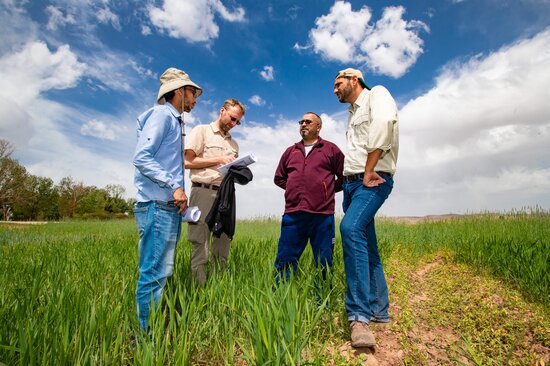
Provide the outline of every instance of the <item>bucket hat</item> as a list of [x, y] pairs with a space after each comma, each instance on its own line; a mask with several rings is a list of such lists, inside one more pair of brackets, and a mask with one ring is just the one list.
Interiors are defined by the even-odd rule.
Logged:
[[202, 89], [195, 83], [191, 80], [188, 74], [183, 71], [176, 68], [171, 67], [166, 70], [160, 77], [160, 86], [157, 98], [158, 104], [164, 104], [165, 100], [164, 95], [169, 92], [185, 86], [191, 86], [195, 87], [197, 91], [196, 94], [197, 99], [202, 93]]

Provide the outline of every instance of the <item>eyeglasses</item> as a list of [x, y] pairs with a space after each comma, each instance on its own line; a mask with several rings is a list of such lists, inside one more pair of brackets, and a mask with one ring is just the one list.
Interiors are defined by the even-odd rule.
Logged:
[[229, 116], [231, 121], [235, 123], [236, 125], [240, 125], [241, 124], [240, 120], [235, 117], [234, 117], [230, 115], [228, 110], [224, 108], [223, 108]]
[[312, 123], [313, 121], [308, 119], [304, 119], [297, 122], [299, 123], [297, 124], [302, 125], [304, 123], [308, 125]]
[[234, 122], [235, 122], [236, 125], [240, 125], [241, 124], [240, 120], [239, 120], [235, 117], [230, 116], [231, 121]]
[[195, 99], [198, 97], [198, 89], [192, 86], [185, 86], [183, 89], [185, 90], [186, 89], [190, 90]]

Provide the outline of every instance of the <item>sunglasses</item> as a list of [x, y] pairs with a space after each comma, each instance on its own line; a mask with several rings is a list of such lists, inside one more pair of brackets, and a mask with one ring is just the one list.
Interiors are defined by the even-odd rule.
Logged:
[[237, 119], [237, 118], [230, 116], [231, 121], [236, 123], [236, 125], [240, 125], [241, 124], [240, 120]]
[[183, 89], [185, 90], [186, 89], [191, 91], [195, 99], [198, 98], [198, 89], [194, 87], [190, 86], [185, 86]]
[[312, 123], [313, 121], [308, 119], [304, 119], [297, 122], [299, 123], [297, 124], [302, 125], [304, 123], [308, 125]]
[[234, 117], [230, 115], [228, 110], [224, 108], [224, 109], [229, 116], [231, 121], [235, 123], [236, 125], [240, 125], [241, 124], [240, 120], [235, 117]]

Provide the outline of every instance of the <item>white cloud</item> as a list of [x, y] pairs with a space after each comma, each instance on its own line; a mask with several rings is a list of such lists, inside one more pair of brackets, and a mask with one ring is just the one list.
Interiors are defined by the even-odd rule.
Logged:
[[[336, 1], [329, 13], [316, 19], [316, 27], [310, 30], [309, 37], [315, 53], [321, 54], [324, 58], [345, 63], [360, 63], [364, 65], [375, 73], [386, 75], [397, 78], [403, 75], [416, 61], [422, 52], [423, 41], [419, 38], [418, 34], [421, 30], [429, 31], [428, 25], [420, 21], [406, 21], [402, 19], [405, 10], [402, 6], [385, 8], [381, 19], [373, 25], [368, 24], [372, 17], [371, 10], [365, 5], [358, 11], [353, 11], [350, 3], [343, 1]], [[295, 44], [294, 49], [301, 50], [303, 46]]]
[[245, 20], [245, 11], [242, 7], [238, 7], [232, 12], [228, 11], [226, 7], [222, 3], [220, 0], [212, 0], [211, 5], [212, 9], [217, 11], [220, 16], [225, 20], [232, 22], [241, 22]]
[[[67, 64], [74, 63], [75, 67], [66, 67], [64, 71], [53, 74], [54, 79], [71, 78], [76, 74], [88, 76], [87, 83], [93, 89], [124, 91], [129, 91], [142, 81], [142, 76], [149, 78], [156, 75], [140, 64], [140, 59], [148, 56], [136, 52], [131, 55], [127, 53], [110, 49], [97, 35], [98, 24], [108, 24], [121, 31], [119, 16], [111, 8], [108, 1], [93, 2], [77, 0], [62, 0], [53, 2], [60, 5], [51, 5], [46, 7], [47, 23], [42, 25], [30, 18], [22, 2], [0, 12], [0, 23], [6, 25], [0, 44], [0, 55], [5, 59], [19, 57], [18, 62], [23, 62], [22, 55], [31, 61], [25, 65], [26, 73], [42, 83], [48, 81], [41, 75], [37, 75], [37, 70], [48, 68], [42, 62], [43, 57], [48, 63], [53, 58], [48, 56], [48, 47], [56, 45], [59, 58], [56, 62]], [[71, 25], [69, 32], [47, 32]], [[23, 92], [30, 93], [41, 92], [42, 90], [27, 88]], [[47, 46], [43, 39], [48, 39]], [[30, 85], [34, 85], [35, 81], [31, 81]], [[152, 63], [149, 58], [146, 63]], [[85, 64], [80, 60], [86, 60]]]
[[[198, 122], [195, 116], [191, 113], [184, 113], [183, 118], [185, 126], [184, 128], [191, 128], [195, 125], [199, 123]], [[217, 118], [217, 116], [213, 118]]]
[[550, 82], [550, 52], [550, 29], [531, 38], [520, 41], [485, 56], [476, 56], [462, 64], [454, 63], [444, 68], [430, 91], [406, 104], [400, 112], [401, 145], [396, 188], [391, 204], [391, 211], [409, 214], [419, 210], [414, 208], [422, 205], [422, 214], [446, 213], [451, 211], [468, 212], [491, 209], [502, 210], [538, 205], [549, 207], [550, 199], [544, 192], [550, 191], [550, 161], [546, 157], [550, 140], [550, 110], [548, 86]]
[[33, 117], [30, 113], [28, 109], [24, 108], [12, 99], [0, 98], [0, 116], [9, 116], [9, 118], [0, 118], [0, 138], [8, 140], [15, 145], [17, 149], [20, 149], [27, 146], [31, 137], [33, 136], [36, 131], [34, 126], [31, 122]]
[[84, 75], [93, 77], [92, 84], [98, 81], [112, 89], [118, 91], [122, 90], [129, 91], [136, 76], [128, 75], [129, 66], [139, 74], [148, 77], [155, 77], [153, 72], [138, 65], [136, 61], [125, 55], [118, 54], [98, 47], [93, 54], [86, 57], [87, 64], [80, 62], [77, 56], [68, 45], [61, 45], [53, 53], [43, 41], [33, 41], [24, 45], [23, 48], [14, 53], [8, 54], [0, 59], [0, 95], [15, 96], [26, 100], [48, 90], [55, 89], [66, 89], [74, 87]]
[[102, 88], [102, 85], [98, 85], [97, 81], [105, 85], [110, 89], [117, 91], [122, 91], [131, 92], [133, 83], [137, 81], [135, 75], [128, 73], [128, 70], [133, 70], [139, 75], [148, 77], [152, 77], [155, 73], [138, 65], [136, 61], [132, 59], [132, 56], [121, 54], [103, 47], [99, 47], [97, 52], [87, 56], [86, 60], [90, 66], [86, 71], [87, 75], [93, 77], [92, 86]]
[[23, 103], [29, 102], [41, 92], [52, 89], [65, 89], [74, 87], [86, 69], [86, 65], [78, 61], [77, 57], [70, 49], [69, 45], [62, 45], [52, 53], [44, 42], [35, 41], [25, 44], [22, 49], [14, 53], [6, 55], [0, 59], [0, 94], [8, 98], [16, 98]]
[[40, 98], [38, 98], [26, 107], [30, 118], [23, 120], [32, 131], [27, 138], [28, 144], [16, 143], [15, 158], [22, 162], [31, 174], [48, 177], [57, 182], [64, 177], [71, 176], [77, 181], [82, 181], [87, 185], [94, 185], [102, 188], [108, 184], [122, 184], [126, 189], [128, 194], [132, 195], [135, 190], [132, 183], [133, 168], [131, 164], [131, 158], [135, 142], [135, 134], [129, 132], [131, 123], [135, 117], [116, 115], [98, 117], [106, 121], [104, 125], [113, 126], [115, 121], [119, 123], [117, 127], [120, 137], [115, 145], [109, 140], [92, 139], [78, 133], [78, 120], [75, 124], [75, 119], [95, 112], [80, 108], [76, 109]]
[[140, 65], [134, 60], [129, 59], [128, 62], [132, 68], [133, 69], [140, 75], [149, 78], [156, 78], [156, 74], [152, 70], [145, 68]]
[[18, 47], [31, 41], [35, 40], [40, 31], [35, 23], [28, 18], [23, 7], [26, 4], [22, 1], [10, 1], [2, 0], [0, 7], [0, 24], [2, 24], [2, 30], [0, 46], [0, 55], [13, 52], [14, 47]]
[[253, 96], [249, 98], [249, 102], [254, 105], [258, 106], [262, 106], [266, 104], [266, 101], [262, 99], [259, 95], [253, 95]]
[[121, 27], [118, 15], [117, 15], [111, 11], [108, 7], [105, 7], [98, 9], [95, 13], [98, 21], [103, 24], [111, 24], [116, 30], [121, 31]]
[[92, 119], [82, 125], [80, 129], [80, 133], [85, 136], [90, 136], [106, 140], [110, 140], [112, 141], [117, 139], [116, 127], [112, 125], [109, 126], [103, 122]]
[[68, 13], [64, 14], [63, 10], [56, 7], [52, 5], [48, 5], [45, 10], [48, 15], [48, 22], [46, 26], [47, 30], [55, 30], [59, 27], [61, 27], [67, 24], [76, 24], [76, 20], [74, 16]]
[[351, 9], [351, 4], [343, 1], [336, 1], [330, 10], [329, 14], [317, 18], [315, 22], [316, 28], [312, 29], [309, 35], [316, 53], [321, 53], [326, 59], [344, 62], [354, 61], [356, 56], [356, 49], [369, 28], [368, 24], [371, 18], [371, 11], [367, 6], [363, 6], [359, 11], [355, 12]]
[[79, 1], [71, 1], [68, 3], [65, 1], [58, 1], [59, 6], [48, 5], [45, 10], [48, 16], [48, 22], [45, 29], [54, 31], [67, 25], [72, 25], [81, 31], [83, 37], [91, 37], [91, 31], [97, 27], [97, 24], [109, 24], [118, 31], [122, 30], [119, 17], [108, 5], [108, 1], [97, 2]]
[[273, 66], [265, 65], [267, 66], [264, 66], [263, 70], [259, 72], [260, 75], [264, 80], [269, 81], [270, 81], [274, 80], [274, 70]]
[[145, 25], [141, 25], [141, 34], [145, 36], [151, 35], [152, 33], [151, 28]]
[[296, 42], [292, 48], [298, 52], [306, 51], [312, 48], [314, 46], [310, 45], [305, 45], [303, 46], [297, 43]]
[[406, 9], [400, 6], [398, 7], [389, 7], [385, 8], [381, 19], [377, 21], [374, 30], [366, 35], [365, 39], [361, 42], [359, 48], [362, 52], [362, 54], [357, 55], [357, 59], [366, 62], [367, 67], [376, 73], [386, 75], [397, 78], [403, 75], [416, 61], [423, 51], [422, 47], [423, 41], [418, 36], [419, 30], [430, 31], [426, 24], [420, 21], [404, 21], [402, 18]]
[[297, 5], [293, 5], [287, 10], [287, 14], [289, 18], [293, 21], [294, 21], [298, 18], [299, 14], [302, 9], [301, 7]]
[[[129, 133], [127, 124], [131, 124], [135, 117], [111, 115], [94, 117], [97, 113], [81, 106], [77, 109], [44, 99], [44, 93], [54, 89], [73, 89], [85, 75], [86, 65], [80, 62], [68, 45], [63, 45], [52, 51], [44, 42], [35, 41], [27, 43], [14, 53], [4, 55], [0, 60], [0, 114], [10, 118], [0, 118], [0, 136], [12, 142], [16, 148], [14, 155], [32, 174], [50, 177], [56, 181], [69, 175], [90, 185], [104, 186], [110, 183], [122, 184], [128, 189], [132, 189], [131, 179], [133, 168], [129, 163], [132, 151], [134, 134]], [[117, 138], [117, 144], [108, 148], [97, 148], [105, 143], [79, 134], [79, 124], [87, 120], [91, 121], [83, 128], [84, 135], [92, 135], [110, 140]]]
[[182, 38], [192, 42], [209, 42], [218, 37], [219, 28], [214, 19], [215, 13], [230, 22], [241, 22], [245, 20], [245, 12], [242, 7], [238, 7], [231, 12], [218, 0], [189, 0], [185, 1], [173, 0], [164, 0], [161, 8], [150, 6], [148, 9], [151, 22], [155, 26], [161, 31], [174, 38]]

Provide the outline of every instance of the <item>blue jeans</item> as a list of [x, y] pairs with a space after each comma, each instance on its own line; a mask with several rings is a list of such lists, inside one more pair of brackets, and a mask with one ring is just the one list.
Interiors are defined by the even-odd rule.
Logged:
[[323, 279], [326, 279], [326, 268], [332, 266], [333, 262], [334, 239], [335, 233], [334, 214], [317, 214], [300, 211], [297, 212], [287, 213], [283, 215], [281, 226], [281, 235], [278, 244], [278, 251], [275, 263], [276, 270], [288, 280], [290, 276], [290, 269], [296, 270], [298, 265], [298, 261], [306, 247], [309, 239], [311, 245], [313, 254], [316, 265], [320, 264], [323, 271]]
[[343, 202], [344, 217], [340, 225], [342, 239], [344, 263], [346, 276], [347, 286], [345, 305], [349, 321], [359, 321], [367, 323], [371, 321], [382, 322], [389, 322], [388, 310], [389, 304], [387, 285], [378, 250], [374, 216], [392, 191], [393, 185], [393, 179], [388, 175], [382, 175], [386, 182], [376, 187], [369, 188], [364, 186], [361, 179], [343, 184], [344, 197]]
[[156, 305], [161, 298], [163, 287], [165, 286], [167, 277], [171, 275], [173, 271], [175, 249], [180, 236], [181, 224], [181, 217], [178, 213], [178, 208], [166, 202], [151, 201], [135, 203], [134, 212], [140, 237], [139, 244], [139, 275], [136, 293], [137, 314], [140, 325], [144, 330], [148, 330], [148, 320], [152, 299]]

